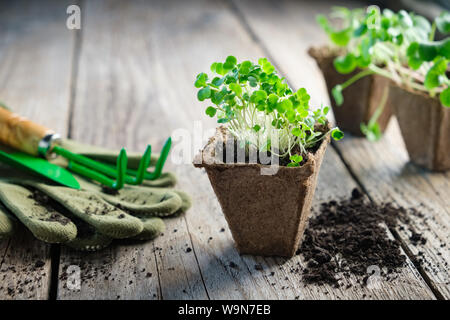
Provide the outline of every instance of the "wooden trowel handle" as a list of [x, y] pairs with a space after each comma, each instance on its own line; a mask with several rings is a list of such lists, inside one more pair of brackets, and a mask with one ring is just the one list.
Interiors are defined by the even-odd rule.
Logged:
[[45, 137], [53, 135], [54, 131], [35, 123], [8, 110], [0, 107], [0, 143], [4, 144], [31, 155], [39, 156], [39, 144]]

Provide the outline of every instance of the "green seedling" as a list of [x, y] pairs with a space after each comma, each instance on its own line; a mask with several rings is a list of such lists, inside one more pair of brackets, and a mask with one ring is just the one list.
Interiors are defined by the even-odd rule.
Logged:
[[[326, 116], [329, 111], [330, 107], [322, 107], [312, 111], [309, 105], [310, 97], [305, 88], [301, 88], [295, 92], [289, 87], [284, 78], [279, 77], [274, 67], [266, 58], [260, 58], [257, 64], [247, 60], [239, 63], [234, 56], [228, 56], [224, 62], [214, 62], [211, 66], [212, 76], [202, 73], [198, 74], [194, 86], [199, 89], [197, 95], [198, 100], [212, 103], [204, 112], [211, 117], [217, 117], [219, 123], [226, 123], [229, 130], [238, 141], [243, 142], [246, 147], [253, 147], [260, 151], [271, 151], [272, 144], [271, 137], [277, 136], [279, 140], [277, 156], [281, 158], [289, 157], [290, 161], [289, 166], [298, 166], [306, 156], [307, 150], [312, 148], [329, 133], [336, 140], [340, 140], [344, 134], [336, 127], [326, 133], [316, 130], [316, 124], [327, 124]], [[299, 155], [292, 150], [298, 146]]]
[[[424, 17], [401, 10], [396, 13], [388, 9], [381, 11], [377, 6], [372, 6], [365, 10], [361, 9], [351, 10], [340, 7], [334, 8], [330, 18], [341, 20], [341, 28], [335, 30], [328, 19], [322, 15], [317, 16], [318, 22], [327, 34], [333, 44], [341, 48], [345, 53], [334, 60], [334, 67], [339, 73], [347, 74], [359, 69], [361, 71], [343, 83], [336, 86], [332, 89], [332, 94], [338, 106], [344, 102], [342, 91], [361, 78], [376, 73], [408, 88], [428, 94], [433, 98], [438, 95], [443, 106], [450, 107], [450, 97], [449, 80], [446, 73], [450, 59], [450, 37], [440, 41], [434, 41], [436, 28], [443, 34], [450, 33], [450, 12], [444, 12], [431, 24]], [[365, 133], [373, 139], [379, 135], [379, 128], [375, 121], [362, 126]]]

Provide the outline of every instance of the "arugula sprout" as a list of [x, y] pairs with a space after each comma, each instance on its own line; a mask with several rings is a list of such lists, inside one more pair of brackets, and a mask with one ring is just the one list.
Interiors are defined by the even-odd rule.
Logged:
[[[194, 84], [199, 90], [197, 94], [198, 100], [212, 102], [205, 110], [206, 115], [217, 118], [218, 123], [227, 123], [229, 130], [238, 141], [245, 142], [245, 146], [253, 146], [259, 151], [270, 151], [272, 143], [271, 138], [275, 136], [279, 139], [277, 156], [281, 158], [289, 157], [291, 162], [288, 166], [292, 167], [300, 165], [308, 150], [312, 148], [329, 133], [336, 140], [342, 139], [343, 133], [336, 127], [325, 133], [317, 130], [315, 124], [328, 124], [326, 116], [330, 108], [325, 106], [315, 110], [310, 109], [309, 103], [310, 97], [305, 88], [301, 88], [294, 92], [288, 85], [285, 79], [279, 77], [274, 66], [265, 58], [260, 58], [257, 64], [247, 60], [239, 63], [234, 56], [228, 56], [224, 62], [214, 62], [211, 66], [212, 76], [210, 77], [205, 73], [198, 74]], [[293, 149], [298, 146], [301, 154], [296, 154]]]
[[[358, 69], [362, 70], [344, 83], [338, 85], [332, 89], [333, 98], [338, 106], [342, 105], [344, 99], [341, 92], [358, 80], [368, 75], [377, 74], [390, 79], [397, 83], [409, 88], [426, 93], [433, 97], [439, 94], [442, 105], [450, 108], [450, 97], [449, 80], [446, 73], [450, 59], [450, 37], [440, 41], [434, 41], [436, 27], [442, 34], [448, 34], [450, 30], [450, 12], [444, 12], [431, 24], [424, 17], [401, 10], [396, 13], [388, 9], [381, 10], [375, 6], [370, 6], [365, 11], [361, 9], [353, 10], [334, 8], [331, 17], [336, 17], [341, 20], [342, 29], [334, 30], [327, 18], [322, 15], [317, 16], [318, 23], [328, 35], [332, 43], [344, 50], [345, 54], [336, 58], [334, 62], [334, 67], [339, 73], [348, 74]], [[363, 126], [363, 131], [374, 137], [378, 136], [379, 127], [373, 122]], [[351, 36], [344, 39], [343, 34]]]

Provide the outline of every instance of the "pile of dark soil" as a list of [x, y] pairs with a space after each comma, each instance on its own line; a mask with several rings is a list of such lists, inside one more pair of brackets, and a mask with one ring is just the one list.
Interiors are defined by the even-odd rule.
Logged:
[[307, 264], [303, 272], [304, 281], [308, 283], [327, 284], [337, 287], [341, 286], [337, 275], [341, 274], [345, 276], [352, 274], [364, 279], [363, 284], [368, 277], [367, 268], [373, 264], [383, 270], [381, 276], [392, 280], [392, 275], [405, 265], [406, 257], [402, 255], [399, 242], [388, 237], [387, 230], [381, 223], [385, 222], [389, 227], [395, 227], [398, 220], [403, 221], [408, 219], [408, 211], [402, 208], [396, 208], [391, 204], [376, 205], [367, 200], [358, 190], [354, 188], [351, 198], [338, 202], [333, 200], [322, 204], [319, 213], [310, 219], [309, 226], [305, 232], [305, 238], [298, 253], [303, 255]]

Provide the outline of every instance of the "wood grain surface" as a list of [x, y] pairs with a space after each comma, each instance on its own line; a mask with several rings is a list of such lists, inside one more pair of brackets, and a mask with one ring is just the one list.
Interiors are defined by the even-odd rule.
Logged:
[[[178, 176], [178, 188], [191, 193], [195, 204], [186, 214], [165, 219], [166, 229], [163, 235], [150, 242], [117, 241], [105, 250], [92, 253], [77, 252], [65, 247], [50, 246], [34, 240], [25, 232], [19, 237], [0, 242], [0, 298], [115, 299], [432, 299], [449, 297], [448, 269], [449, 251], [440, 245], [449, 243], [449, 174], [432, 174], [410, 165], [396, 122], [392, 120], [385, 137], [375, 144], [349, 136], [328, 148], [319, 177], [313, 207], [316, 212], [321, 202], [348, 197], [354, 187], [361, 187], [370, 199], [378, 203], [389, 201], [407, 207], [419, 208], [425, 217], [413, 217], [412, 227], [427, 240], [424, 245], [414, 246], [409, 239], [412, 231], [407, 227], [390, 230], [385, 226], [387, 234], [400, 240], [408, 263], [393, 281], [379, 281], [373, 289], [360, 284], [355, 277], [343, 278], [344, 287], [307, 285], [302, 281], [301, 269], [306, 265], [299, 254], [290, 259], [242, 256], [236, 251], [231, 234], [205, 172], [192, 166], [192, 158], [213, 132], [216, 122], [204, 114], [205, 105], [197, 101], [193, 80], [199, 72], [208, 72], [210, 64], [231, 54], [241, 60], [268, 57], [294, 88], [305, 87], [310, 93], [314, 105], [330, 103], [320, 70], [306, 52], [310, 46], [324, 43], [325, 38], [315, 23], [315, 14], [330, 10], [330, 1], [260, 1], [256, 7], [251, 0], [141, 1], [81, 1], [82, 29], [76, 32], [65, 29], [65, 2], [45, 2], [45, 8], [32, 3], [0, 6], [0, 99], [23, 114], [79, 141], [116, 149], [124, 146], [133, 151], [143, 151], [149, 142], [157, 153], [169, 135], [175, 142], [166, 168]], [[40, 278], [40, 286], [14, 296], [8, 294], [8, 287], [15, 287], [29, 277]], [[75, 266], [81, 270], [81, 288], [77, 290], [68, 285], [69, 270]], [[420, 252], [432, 265], [422, 265], [414, 259]], [[36, 269], [36, 260], [43, 261], [44, 265]], [[18, 265], [16, 273], [8, 269]]]

